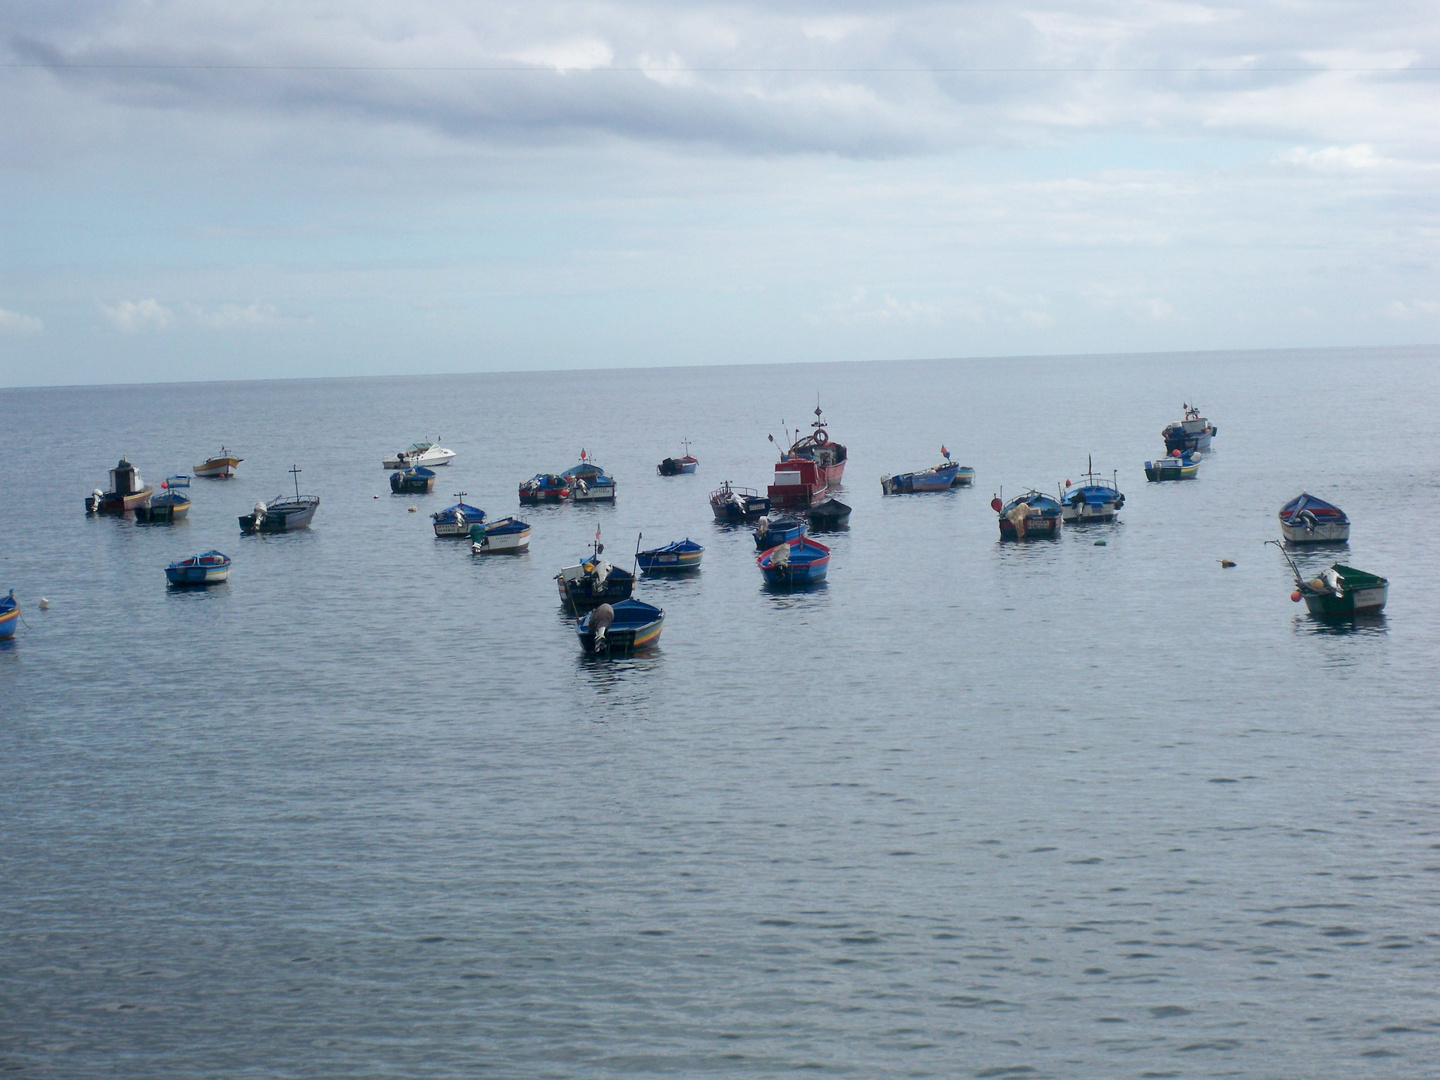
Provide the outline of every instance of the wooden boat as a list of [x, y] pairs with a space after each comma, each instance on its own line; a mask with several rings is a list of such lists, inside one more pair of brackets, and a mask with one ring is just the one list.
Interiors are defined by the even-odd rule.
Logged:
[[709, 501], [715, 518], [720, 521], [734, 523], [752, 521], [768, 513], [771, 507], [770, 500], [750, 488], [734, 486], [728, 480], [709, 494]]
[[1344, 512], [1336, 506], [1302, 491], [1302, 494], [1284, 505], [1279, 512], [1281, 530], [1285, 540], [1293, 544], [1330, 543], [1341, 543], [1349, 540], [1350, 524]]
[[949, 459], [948, 453], [944, 461], [923, 471], [883, 476], [881, 482], [883, 495], [892, 495], [946, 491], [953, 487], [960, 466]]
[[5, 598], [0, 598], [0, 639], [5, 639], [13, 636], [18, 625], [21, 609], [15, 598], [13, 588]]
[[1200, 462], [1189, 453], [1183, 453], [1173, 450], [1170, 457], [1145, 462], [1145, 472], [1147, 481], [1158, 482], [1191, 479], [1197, 475]]
[[145, 505], [137, 506], [135, 512], [137, 521], [156, 523], [171, 523], [180, 521], [185, 519], [191, 506], [191, 500], [184, 490], [189, 488], [191, 479], [187, 476], [177, 475], [168, 478], [162, 482], [162, 493], [153, 496]]
[[455, 505], [431, 514], [435, 536], [442, 538], [463, 538], [470, 537], [472, 528], [476, 523], [484, 523], [486, 515], [483, 509], [463, 503], [463, 499], [467, 492], [453, 493], [458, 501]]
[[312, 495], [300, 495], [298, 487], [299, 466], [292, 466], [291, 472], [295, 485], [295, 497], [281, 496], [267, 503], [257, 503], [251, 514], [240, 516], [239, 521], [242, 531], [248, 534], [292, 531], [308, 527], [320, 502], [320, 497]]
[[455, 452], [441, 446], [436, 442], [417, 442], [408, 448], [382, 460], [382, 466], [389, 470], [402, 470], [418, 466], [433, 468], [449, 464], [455, 456]]
[[400, 471], [392, 472], [389, 481], [392, 493], [403, 494], [427, 494], [433, 491], [436, 475], [431, 469], [421, 466], [416, 466]]
[[603, 603], [614, 603], [629, 598], [633, 590], [635, 575], [618, 567], [603, 559], [604, 545], [600, 542], [597, 528], [597, 536], [592, 548], [592, 555], [579, 564], [562, 568], [556, 576], [557, 585], [563, 602], [575, 613], [596, 607]]
[[976, 475], [975, 468], [961, 465], [957, 469], [953, 482], [953, 486], [958, 487], [967, 487], [973, 485]]
[[1323, 619], [1341, 619], [1380, 614], [1388, 600], [1388, 579], [1337, 562], [1307, 579], [1279, 541], [1266, 541], [1280, 549], [1294, 575], [1296, 586], [1290, 597], [1295, 602], [1304, 601], [1310, 616]]
[[680, 457], [668, 457], [657, 465], [657, 473], [662, 476], [671, 476], [683, 474], [692, 474], [696, 471], [698, 464], [697, 460], [689, 453], [689, 442], [687, 438], [684, 442], [685, 454]]
[[1124, 495], [1118, 490], [1118, 472], [1112, 473], [1112, 481], [1107, 482], [1093, 474], [1093, 462], [1087, 457], [1087, 472], [1083, 474], [1087, 482], [1072, 488], [1071, 482], [1067, 479], [1061, 493], [1062, 520], [1067, 524], [1082, 524], [1092, 522], [1107, 522], [1115, 519], [1125, 503]]
[[811, 527], [815, 529], [835, 529], [847, 527], [852, 508], [832, 496], [827, 497], [809, 508], [806, 513]]
[[756, 557], [757, 564], [760, 568], [767, 584], [790, 587], [815, 584], [826, 579], [831, 552], [830, 548], [805, 536], [775, 546]]
[[154, 491], [153, 486], [145, 484], [138, 469], [126, 459], [121, 458], [114, 469], [109, 470], [110, 490], [103, 492], [96, 488], [86, 500], [86, 512], [92, 514], [115, 514], [120, 515], [133, 511], [139, 506], [147, 504]]
[[814, 462], [819, 467], [822, 486], [838, 485], [842, 482], [847, 456], [846, 446], [831, 440], [822, 417], [822, 411], [818, 404], [814, 412], [816, 420], [811, 423], [812, 432], [800, 438], [798, 430], [789, 449], [782, 453], [780, 461], [807, 460]]
[[1058, 500], [1031, 488], [1025, 493], [1006, 502], [998, 496], [992, 498], [991, 506], [997, 513], [1001, 539], [1011, 540], [1054, 537], [1060, 532], [1062, 521], [1061, 505]]
[[827, 490], [824, 468], [814, 461], [803, 457], [791, 457], [782, 460], [775, 465], [773, 482], [767, 489], [767, 495], [770, 506], [775, 508], [806, 509], [823, 498]]
[[580, 453], [581, 462], [560, 474], [568, 482], [571, 492], [571, 497], [574, 502], [616, 502], [616, 482], [604, 469], [588, 459], [586, 451], [582, 449]]
[[612, 655], [632, 652], [652, 644], [659, 639], [665, 614], [662, 609], [631, 598], [612, 604], [602, 604], [593, 611], [577, 620], [576, 630], [583, 650], [588, 655]]
[[528, 550], [532, 528], [528, 523], [512, 516], [503, 518], [496, 521], [473, 524], [470, 528], [470, 537], [472, 541], [472, 551], [477, 554], [510, 553], [520, 553]]
[[1207, 420], [1199, 415], [1197, 407], [1185, 403], [1182, 407], [1184, 414], [1183, 420], [1167, 425], [1161, 432], [1168, 454], [1179, 450], [1181, 454], [1209, 449], [1212, 439], [1219, 430]]
[[203, 462], [194, 466], [192, 471], [194, 476], [204, 478], [227, 479], [233, 477], [236, 469], [243, 459], [235, 455], [222, 445], [219, 453], [208, 458]]
[[759, 519], [754, 535], [756, 546], [761, 551], [767, 550], [781, 543], [785, 543], [804, 535], [807, 529], [807, 521], [786, 515], [771, 514]]
[[531, 479], [523, 482], [519, 485], [519, 502], [523, 505], [533, 505], [543, 503], [560, 503], [571, 495], [570, 484], [565, 477], [552, 474], [538, 474]]
[[168, 584], [175, 586], [203, 586], [227, 581], [232, 559], [218, 551], [212, 550], [171, 563], [166, 569]]
[[699, 569], [704, 550], [703, 546], [687, 538], [661, 547], [637, 553], [637, 563], [640, 570], [648, 574], [689, 572]]

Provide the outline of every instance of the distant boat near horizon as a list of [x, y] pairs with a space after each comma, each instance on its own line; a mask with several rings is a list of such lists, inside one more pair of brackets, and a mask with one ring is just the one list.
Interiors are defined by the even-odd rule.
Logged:
[[208, 458], [203, 462], [194, 466], [192, 470], [194, 476], [202, 478], [228, 479], [234, 476], [236, 469], [243, 459], [230, 452], [223, 444], [219, 453]]

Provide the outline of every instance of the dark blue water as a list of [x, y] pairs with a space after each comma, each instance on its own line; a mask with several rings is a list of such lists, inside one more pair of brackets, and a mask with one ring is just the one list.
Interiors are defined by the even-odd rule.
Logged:
[[[26, 623], [0, 655], [0, 1065], [20, 1076], [781, 1076], [1415, 1076], [1433, 1073], [1440, 1053], [1440, 623], [1434, 517], [1440, 387], [1434, 351], [676, 370], [0, 392], [10, 496], [0, 503], [0, 586], [17, 588]], [[763, 487], [781, 424], [807, 421], [818, 390], [834, 436], [850, 446], [851, 530], [836, 537], [828, 587], [792, 596], [763, 590], [749, 533], [714, 526], [705, 495], [723, 479]], [[689, 535], [708, 547], [700, 575], [639, 590], [669, 613], [659, 648], [632, 661], [584, 662], [551, 580], [599, 526], [612, 555]], [[1340, 503], [1355, 522], [1344, 560], [1392, 579], [1388, 612], [1357, 627], [1323, 627], [1290, 602], [1274, 512], [1302, 488]], [[583, 445], [619, 479], [618, 506], [538, 508], [529, 556], [480, 558], [431, 534], [427, 513], [463, 489], [494, 518], [515, 511], [518, 480], [571, 464]], [[1119, 469], [1125, 521], [1026, 545], [1000, 545], [990, 495], [1077, 478], [1092, 452], [1097, 470]], [[123, 453], [154, 480], [192, 465], [224, 441], [246, 458], [234, 482], [196, 482], [191, 520], [174, 528], [84, 517], [82, 500]], [[1192, 397], [1220, 428], [1195, 482], [1145, 485], [1140, 464], [1160, 451], [1159, 429]], [[241, 538], [235, 517], [288, 487], [291, 462], [323, 503], [308, 533]], [[436, 434], [459, 454], [431, 497], [389, 495], [381, 454]], [[942, 441], [980, 476], [973, 491], [882, 499], [879, 475], [932, 463]], [[235, 558], [230, 583], [201, 593], [166, 591], [164, 564], [213, 545]], [[653, 467], [690, 437], [699, 474], [662, 480]]]

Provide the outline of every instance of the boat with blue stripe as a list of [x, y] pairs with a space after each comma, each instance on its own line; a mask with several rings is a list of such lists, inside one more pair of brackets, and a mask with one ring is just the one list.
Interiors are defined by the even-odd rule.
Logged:
[[15, 590], [11, 589], [7, 597], [0, 599], [0, 639], [10, 638], [14, 635], [20, 616], [20, 606], [14, 595]]
[[593, 462], [583, 447], [580, 453], [581, 462], [560, 475], [569, 482], [572, 502], [616, 502], [616, 482], [604, 469]]
[[511, 516], [492, 522], [477, 523], [471, 526], [470, 534], [474, 554], [520, 553], [529, 549], [531, 526], [521, 519]]
[[1025, 493], [1006, 502], [998, 495], [992, 499], [991, 506], [997, 512], [1000, 535], [1003, 540], [1016, 540], [1058, 536], [1062, 522], [1062, 508], [1058, 500], [1033, 488]]
[[627, 599], [614, 604], [604, 604], [577, 620], [576, 631], [582, 648], [587, 655], [612, 655], [630, 653], [655, 643], [660, 636], [665, 614], [664, 609], [633, 599]]
[[455, 505], [431, 514], [435, 536], [443, 538], [459, 538], [470, 537], [473, 525], [485, 522], [486, 515], [483, 509], [464, 503], [463, 499], [467, 492], [453, 493], [459, 501]]
[[1145, 472], [1147, 481], [1158, 482], [1191, 479], [1197, 475], [1200, 462], [1189, 452], [1172, 451], [1170, 457], [1145, 462]]
[[642, 572], [649, 574], [689, 572], [699, 569], [705, 548], [687, 537], [685, 540], [673, 542], [662, 547], [639, 552], [636, 556], [638, 566]]
[[227, 581], [232, 559], [217, 550], [211, 550], [171, 563], [166, 569], [168, 584], [178, 587], [211, 585]]
[[436, 475], [432, 469], [421, 466], [416, 466], [391, 473], [389, 480], [392, 492], [398, 494], [427, 494], [433, 491]]
[[764, 551], [782, 543], [787, 543], [807, 533], [808, 524], [805, 519], [787, 515], [771, 514], [759, 519], [754, 535], [755, 544], [758, 550]]
[[760, 568], [767, 584], [787, 587], [804, 586], [818, 583], [826, 579], [831, 553], [831, 549], [804, 535], [765, 551], [757, 557], [757, 564]]
[[1082, 524], [1092, 522], [1108, 522], [1114, 520], [1124, 505], [1125, 498], [1118, 488], [1118, 472], [1112, 474], [1112, 480], [1108, 482], [1093, 473], [1093, 460], [1087, 457], [1087, 471], [1084, 475], [1086, 483], [1072, 488], [1071, 483], [1067, 478], [1061, 493], [1062, 517], [1066, 524]]

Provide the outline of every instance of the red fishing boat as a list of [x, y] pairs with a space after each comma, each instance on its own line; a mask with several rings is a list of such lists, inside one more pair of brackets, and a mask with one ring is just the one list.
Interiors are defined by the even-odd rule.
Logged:
[[801, 457], [785, 458], [775, 465], [774, 482], [766, 489], [771, 508], [788, 509], [807, 509], [824, 498], [827, 490], [824, 470], [816, 461]]
[[781, 463], [803, 460], [811, 461], [820, 468], [822, 481], [825, 486], [839, 485], [843, 477], [847, 455], [846, 447], [831, 440], [822, 417], [822, 411], [818, 404], [814, 412], [816, 420], [811, 423], [812, 432], [801, 438], [797, 430], [795, 439], [789, 449], [781, 454]]

